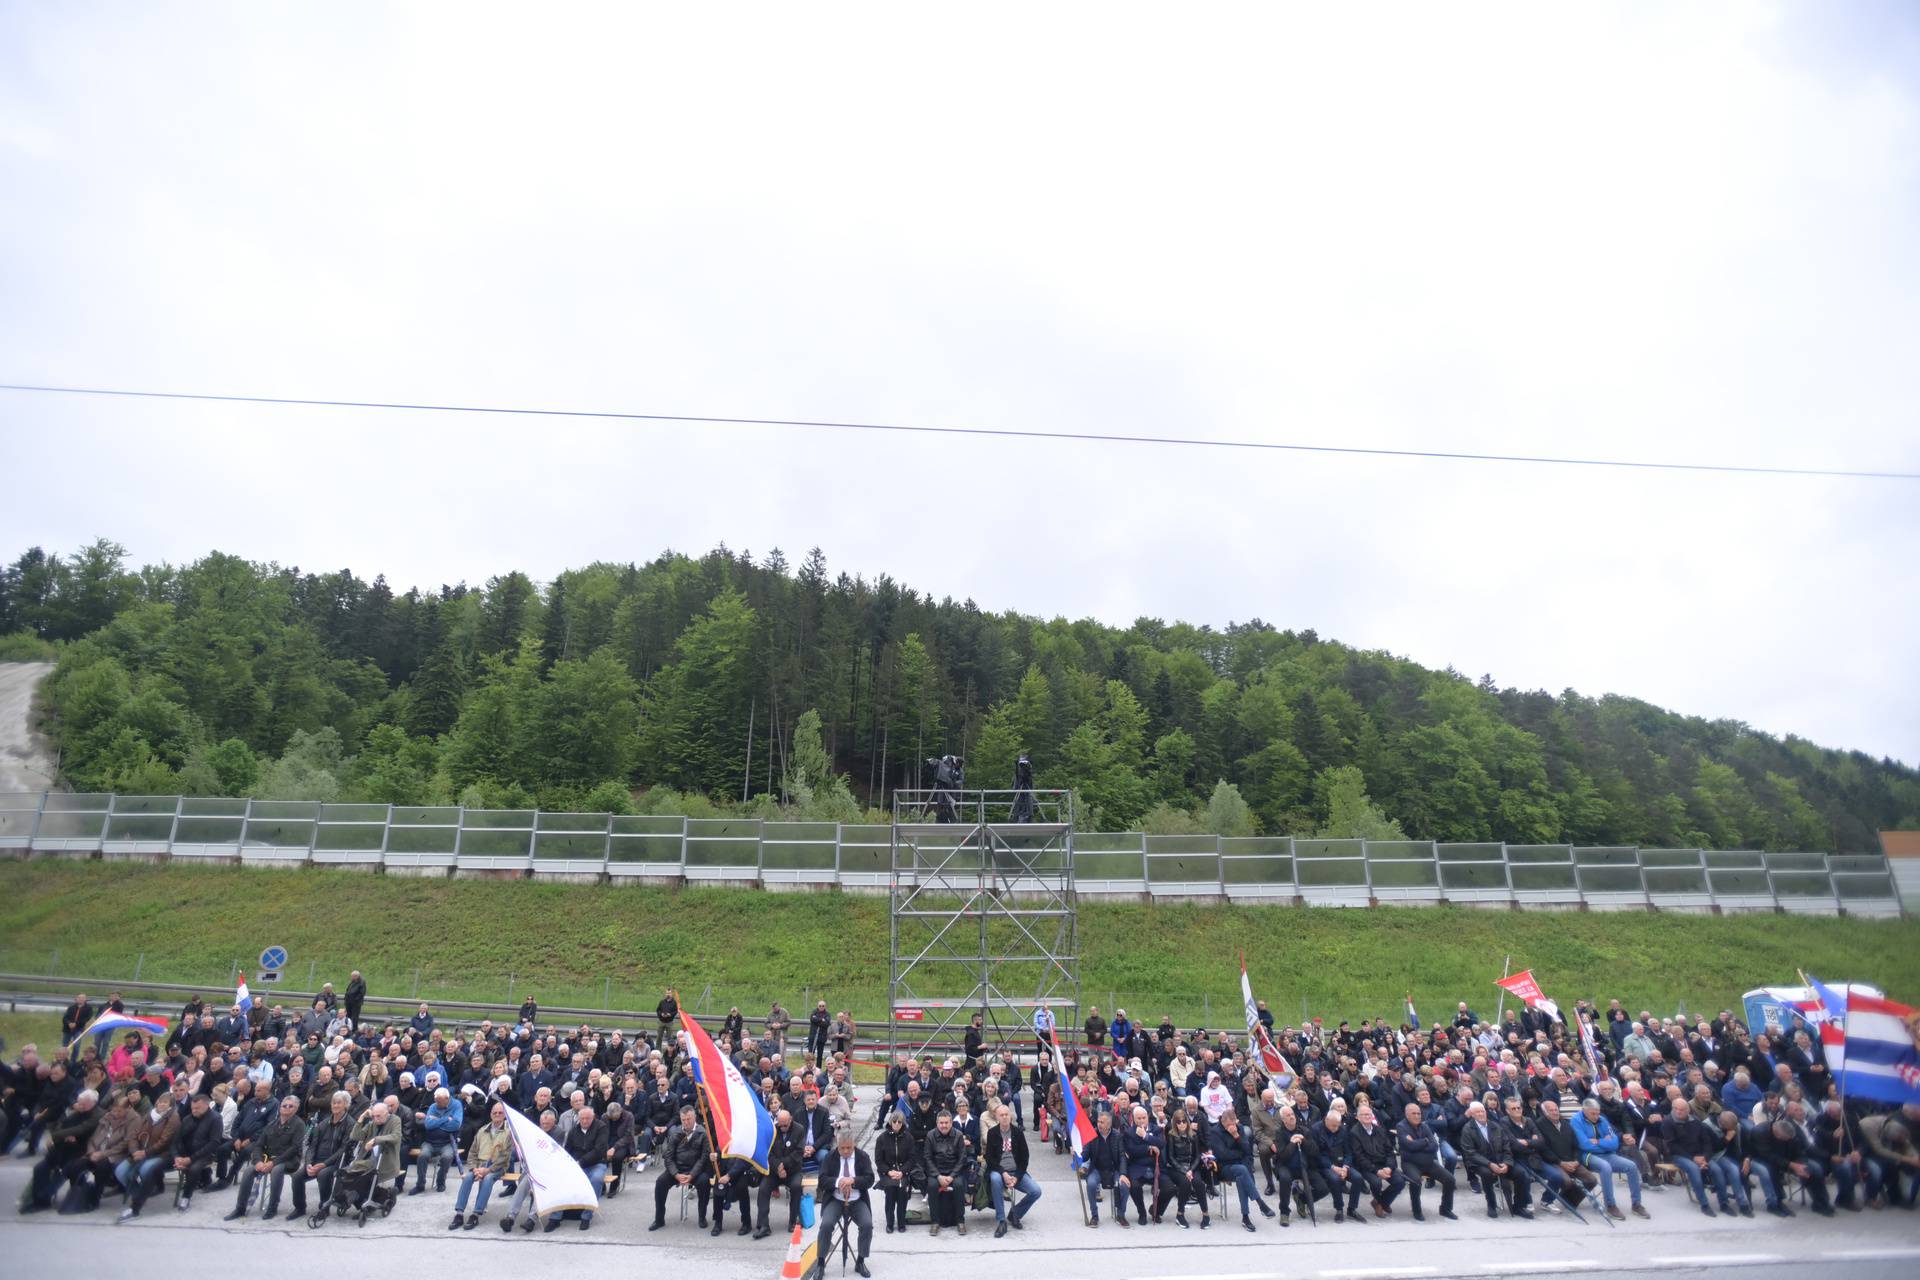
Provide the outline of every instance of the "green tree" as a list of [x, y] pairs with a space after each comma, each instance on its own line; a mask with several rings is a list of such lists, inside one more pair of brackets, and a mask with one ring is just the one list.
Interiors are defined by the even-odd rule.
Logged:
[[1256, 826], [1252, 810], [1237, 787], [1223, 779], [1218, 781], [1209, 800], [1203, 822], [1206, 831], [1224, 837], [1242, 837], [1256, 834]]
[[1317, 804], [1324, 816], [1323, 824], [1316, 833], [1318, 839], [1359, 838], [1379, 840], [1397, 840], [1407, 838], [1399, 823], [1386, 817], [1367, 795], [1364, 777], [1356, 766], [1343, 766], [1321, 771], [1314, 783]]

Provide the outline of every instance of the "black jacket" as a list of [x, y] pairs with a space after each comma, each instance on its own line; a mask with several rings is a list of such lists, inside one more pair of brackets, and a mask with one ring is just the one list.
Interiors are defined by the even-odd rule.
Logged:
[[1471, 1172], [1486, 1173], [1491, 1163], [1510, 1164], [1514, 1158], [1510, 1134], [1502, 1122], [1489, 1119], [1484, 1138], [1478, 1124], [1469, 1118], [1461, 1127], [1459, 1148], [1463, 1159]]
[[1095, 1138], [1085, 1146], [1084, 1156], [1090, 1166], [1107, 1182], [1119, 1176], [1126, 1166], [1124, 1139], [1119, 1130], [1111, 1130], [1103, 1135], [1096, 1132]]
[[797, 1175], [804, 1158], [805, 1130], [797, 1121], [792, 1123], [783, 1131], [776, 1125], [773, 1131], [767, 1159], [767, 1168], [775, 1178], [783, 1178]]
[[1507, 1132], [1514, 1159], [1532, 1168], [1537, 1168], [1541, 1165], [1543, 1143], [1538, 1124], [1524, 1114], [1517, 1125], [1511, 1118], [1503, 1116], [1500, 1122]]
[[330, 1109], [309, 1127], [306, 1137], [303, 1164], [331, 1165], [348, 1146], [353, 1125], [353, 1117], [351, 1112], [335, 1123]]
[[1577, 1135], [1564, 1116], [1557, 1124], [1542, 1120], [1537, 1125], [1541, 1140], [1541, 1155], [1544, 1160], [1557, 1164], [1580, 1161], [1581, 1153]]
[[[982, 1141], [982, 1147], [986, 1168], [989, 1174], [1003, 1172], [1001, 1165], [1001, 1128], [997, 1124], [989, 1128]], [[1023, 1129], [1016, 1125], [1009, 1125], [1007, 1132], [1012, 1135], [1012, 1150], [1016, 1174], [1026, 1174], [1030, 1155]]]
[[1392, 1168], [1396, 1165], [1394, 1136], [1391, 1130], [1376, 1123], [1371, 1135], [1358, 1123], [1353, 1126], [1349, 1139], [1349, 1148], [1357, 1166], [1372, 1174], [1383, 1168]]
[[675, 1125], [669, 1132], [660, 1149], [665, 1172], [676, 1175], [693, 1175], [708, 1158], [707, 1138], [704, 1129], [696, 1122], [690, 1129]]
[[898, 1170], [909, 1180], [920, 1166], [921, 1156], [919, 1145], [911, 1132], [903, 1125], [897, 1133], [889, 1126], [877, 1140], [874, 1147], [874, 1156], [880, 1175], [887, 1175]]
[[1670, 1160], [1710, 1157], [1715, 1154], [1715, 1142], [1704, 1123], [1690, 1116], [1684, 1122], [1670, 1116], [1660, 1123], [1660, 1140], [1666, 1154]]
[[937, 1176], [954, 1177], [968, 1163], [965, 1139], [956, 1129], [942, 1135], [937, 1129], [928, 1135], [922, 1147], [922, 1156], [930, 1187]]
[[211, 1157], [224, 1142], [220, 1117], [210, 1108], [204, 1115], [196, 1116], [190, 1111], [182, 1118], [174, 1147], [176, 1157], [187, 1157], [195, 1160]]
[[1229, 1134], [1224, 1125], [1215, 1127], [1210, 1136], [1210, 1145], [1220, 1168], [1224, 1170], [1236, 1164], [1244, 1166], [1251, 1170], [1257, 1169], [1250, 1131], [1246, 1126], [1240, 1126], [1235, 1133]]
[[1395, 1128], [1399, 1151], [1403, 1159], [1409, 1162], [1419, 1161], [1423, 1162], [1436, 1160], [1438, 1156], [1438, 1139], [1431, 1125], [1424, 1120], [1416, 1126], [1403, 1119]]
[[[840, 1151], [836, 1148], [827, 1153], [821, 1162], [815, 1195], [818, 1203], [838, 1199], [838, 1181], [843, 1175]], [[854, 1197], [856, 1202], [864, 1203], [876, 1179], [873, 1161], [866, 1151], [855, 1148], [852, 1174], [854, 1181]]]
[[602, 1117], [596, 1116], [591, 1126], [574, 1125], [568, 1132], [562, 1145], [565, 1150], [583, 1169], [607, 1162], [607, 1151], [610, 1145], [606, 1123]]

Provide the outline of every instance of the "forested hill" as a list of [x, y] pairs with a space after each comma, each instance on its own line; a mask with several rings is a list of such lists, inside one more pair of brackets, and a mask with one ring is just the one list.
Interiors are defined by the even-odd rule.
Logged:
[[1215, 628], [1141, 618], [1128, 627], [984, 612], [971, 601], [933, 600], [884, 575], [875, 581], [832, 574], [818, 549], [794, 567], [777, 550], [760, 559], [727, 550], [570, 570], [544, 586], [517, 572], [428, 592], [212, 554], [190, 565], [127, 569], [122, 548], [105, 540], [68, 557], [30, 550], [0, 574], [0, 656], [26, 657], [58, 644], [59, 665], [49, 683], [50, 723], [68, 780], [79, 789], [561, 808], [638, 808], [660, 812], [759, 811], [848, 818], [923, 777], [916, 762], [944, 751], [965, 752], [973, 786], [1006, 786], [1019, 749], [1032, 751], [1042, 785], [1075, 787], [1089, 828], [1392, 835], [1450, 840], [1867, 850], [1877, 829], [1920, 823], [1920, 773], [1896, 763], [1673, 713], [1626, 697], [1516, 691], [1257, 621]]

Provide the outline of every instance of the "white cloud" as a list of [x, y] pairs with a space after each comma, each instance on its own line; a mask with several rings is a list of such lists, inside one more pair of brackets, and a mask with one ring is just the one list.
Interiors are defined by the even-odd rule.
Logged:
[[[1294, 7], [660, 8], [376, 7], [138, 11], [11, 10], [0, 22], [0, 331], [6, 380], [257, 393], [991, 426], [1633, 458], [1920, 470], [1915, 395], [1917, 98], [1889, 50], [1916, 47], [1910, 10], [1732, 6], [1316, 11]], [[890, 573], [923, 590], [1050, 614], [1269, 620], [1527, 686], [1631, 693], [1683, 710], [1920, 760], [1915, 486], [794, 431], [6, 397], [0, 399], [0, 467], [32, 477], [0, 512], [0, 543], [69, 546], [106, 532], [150, 560], [224, 550], [424, 584], [705, 546], [826, 548], [835, 567]]]

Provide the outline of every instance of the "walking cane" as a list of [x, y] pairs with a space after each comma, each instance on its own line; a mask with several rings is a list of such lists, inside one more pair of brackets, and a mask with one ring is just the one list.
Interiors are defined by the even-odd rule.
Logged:
[[1158, 1221], [1161, 1211], [1160, 1188], [1161, 1152], [1156, 1146], [1153, 1150], [1154, 1162], [1153, 1193], [1151, 1219]]
[[[1563, 1192], [1557, 1191], [1539, 1174], [1522, 1162], [1515, 1162], [1518, 1168], [1542, 1188], [1542, 1203], [1543, 1207], [1552, 1199], [1557, 1198], [1567, 1211], [1584, 1225], [1590, 1225], [1585, 1218]], [[1609, 1218], [1609, 1225], [1614, 1225]]]

